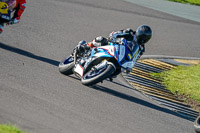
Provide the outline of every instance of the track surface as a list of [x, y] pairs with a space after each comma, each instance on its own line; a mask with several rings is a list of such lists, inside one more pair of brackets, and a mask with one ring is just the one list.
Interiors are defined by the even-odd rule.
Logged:
[[150, 100], [144, 97], [131, 89], [121, 77], [116, 78], [113, 83], [107, 81], [92, 88], [81, 85], [80, 81], [74, 76], [69, 77], [59, 74], [57, 66], [60, 60], [71, 53], [71, 51], [78, 41], [84, 39], [88, 41], [99, 35], [107, 36], [112, 31], [129, 27], [135, 28], [144, 23], [150, 25], [153, 30], [153, 39], [148, 43], [145, 55], [164, 55], [179, 56], [200, 57], [200, 47], [199, 43], [200, 27], [199, 23], [169, 15], [133, 4], [117, 0], [83, 0], [29, 0], [27, 4], [28, 6], [19, 24], [5, 27], [4, 33], [0, 37], [0, 123], [9, 123], [18, 125], [21, 128], [30, 133], [92, 133], [96, 132], [109, 133], [184, 133], [193, 133], [193, 123], [171, 111], [155, 104]]

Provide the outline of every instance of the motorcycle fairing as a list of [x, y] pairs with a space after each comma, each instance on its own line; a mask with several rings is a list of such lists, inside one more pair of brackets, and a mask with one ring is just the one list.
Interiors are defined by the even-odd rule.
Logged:
[[125, 58], [126, 49], [125, 45], [117, 44], [109, 43], [111, 44], [107, 46], [103, 46], [93, 49], [93, 51], [91, 55], [91, 56], [100, 57], [113, 57], [117, 60], [120, 65], [121, 65], [121, 63]]
[[121, 63], [125, 58], [125, 54], [126, 50], [125, 46], [120, 44], [116, 44], [115, 46], [116, 52], [116, 56], [119, 63], [121, 64]]
[[[80, 63], [79, 65], [81, 66], [75, 66], [74, 68], [74, 72], [77, 73], [79, 74], [77, 75], [81, 75], [81, 78], [84, 74], [84, 72], [88, 72], [86, 71], [92, 68], [90, 67], [95, 65], [96, 64], [100, 64], [98, 63], [105, 62], [102, 64], [107, 64], [107, 61], [104, 59], [112, 58], [116, 58], [116, 51], [114, 45], [109, 45], [107, 46], [103, 46], [94, 48], [91, 50], [91, 54], [90, 56], [86, 58], [82, 58], [79, 62]], [[81, 67], [84, 69], [77, 68], [76, 70], [76, 67]]]
[[140, 54], [139, 46], [137, 45], [135, 45], [133, 51], [134, 52], [130, 52], [127, 47], [126, 49], [127, 51], [125, 56], [129, 59], [129, 61], [125, 60], [127, 61], [123, 62], [121, 66], [126, 69], [128, 68], [129, 69], [133, 68], [134, 65], [136, 61]]
[[[116, 57], [114, 58], [118, 61], [119, 65], [126, 69], [128, 68], [132, 68], [134, 65], [139, 55], [139, 46], [137, 45], [135, 45], [133, 50], [131, 53], [125, 43], [124, 45], [121, 44], [116, 44], [110, 43], [110, 45], [106, 46], [104, 46], [96, 48], [93, 49], [92, 52], [91, 56], [96, 57]], [[126, 60], [127, 59], [129, 60]]]
[[84, 72], [88, 72], [86, 71], [92, 68], [90, 67], [100, 63], [102, 68], [105, 62], [106, 65], [108, 62], [107, 60], [111, 58], [115, 59], [121, 67], [126, 69], [128, 68], [132, 68], [134, 65], [139, 55], [139, 46], [137, 45], [135, 45], [133, 52], [130, 52], [127, 47], [126, 45], [118, 44], [116, 44], [110, 43], [110, 45], [98, 47], [92, 49], [91, 54], [88, 58], [82, 58], [82, 59], [79, 63], [81, 64], [76, 64], [76, 66], [74, 68], [74, 72], [78, 74], [78, 75], [82, 77], [84, 74]]
[[115, 48], [116, 47], [112, 46], [108, 45], [110, 46], [103, 46], [95, 48], [92, 49], [92, 51], [91, 56], [100, 57], [113, 57], [114, 56], [115, 58], [116, 54]]

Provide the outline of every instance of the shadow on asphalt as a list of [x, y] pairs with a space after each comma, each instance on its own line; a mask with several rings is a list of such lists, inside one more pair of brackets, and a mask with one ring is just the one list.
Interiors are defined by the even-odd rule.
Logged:
[[90, 87], [96, 90], [104, 92], [113, 96], [115, 96], [131, 102], [133, 102], [147, 107], [150, 108], [160, 111], [164, 112], [165, 113], [169, 114], [185, 119], [193, 122], [193, 120], [189, 119], [189, 118], [179, 114], [170, 110], [166, 108], [161, 107], [148, 102], [134, 97], [130, 95], [125, 94], [115, 90], [113, 90], [109, 88], [103, 86], [98, 85], [92, 86]]
[[[166, 108], [161, 107], [156, 105], [140, 99], [134, 97], [130, 95], [125, 94], [115, 90], [113, 90], [107, 87], [99, 85], [100, 84], [95, 84], [97, 85], [88, 86], [91, 88], [111, 95], [114, 96], [124, 99], [128, 101], [136, 103], [147, 107], [150, 108], [169, 114], [179, 117], [183, 119], [189, 120], [189, 121], [193, 122], [194, 120], [182, 115], [170, 110]], [[111, 80], [105, 79], [112, 84], [112, 83], [129, 89], [133, 89], [133, 88], [128, 86], [114, 81], [109, 81]], [[67, 76], [76, 80], [80, 81], [80, 79], [73, 75], [69, 75]]]
[[[178, 114], [177, 113], [165, 108], [160, 107], [158, 106], [145, 101], [134, 97], [133, 96], [122, 93], [103, 86], [97, 85], [90, 87], [96, 90], [104, 92], [117, 97], [139, 104], [153, 109], [164, 112], [169, 114], [174, 115], [181, 118], [186, 119], [192, 121], [186, 117], [183, 116]], [[14, 47], [1, 43], [0, 44], [0, 48], [5, 50], [19, 54], [34, 59], [51, 64], [51, 65], [58, 66], [59, 62], [54, 60], [39, 56], [35, 55], [34, 54], [24, 50]], [[129, 89], [133, 89], [131, 87], [115, 82], [111, 82], [124, 87]], [[77, 80], [79, 80], [78, 78], [73, 76], [68, 76]]]
[[[133, 88], [123, 84], [119, 83], [115, 81], [110, 81], [111, 83], [116, 84], [123, 87], [130, 89], [134, 89]], [[108, 79], [107, 81], [109, 81]]]
[[81, 79], [77, 77], [73, 74], [71, 75], [66, 75], [71, 78], [72, 78], [81, 82], [80, 80]]
[[34, 54], [24, 50], [11, 46], [1, 43], [0, 44], [0, 48], [8, 51], [16, 53], [21, 55], [26, 56], [30, 58], [38, 60], [44, 62], [48, 63], [52, 65], [57, 66], [59, 65], [59, 62], [51, 59], [35, 55]]

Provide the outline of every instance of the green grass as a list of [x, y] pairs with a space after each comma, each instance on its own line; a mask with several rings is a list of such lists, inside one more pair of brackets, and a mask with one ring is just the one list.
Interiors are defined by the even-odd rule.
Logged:
[[189, 4], [196, 5], [200, 6], [200, 0], [168, 0], [171, 1], [176, 2]]
[[0, 133], [26, 133], [22, 131], [15, 126], [8, 125], [2, 124], [0, 126]]
[[177, 68], [169, 70], [170, 71], [165, 71], [161, 73], [151, 73], [152, 76], [156, 78], [158, 78], [162, 80], [163, 85], [173, 93], [179, 95], [184, 95], [198, 102], [200, 102], [200, 64], [196, 65], [190, 66], [189, 67], [183, 66], [178, 66]]

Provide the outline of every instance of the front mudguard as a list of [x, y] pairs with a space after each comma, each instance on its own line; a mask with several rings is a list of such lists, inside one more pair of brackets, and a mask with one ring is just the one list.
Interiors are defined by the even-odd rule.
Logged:
[[[116, 71], [116, 68], [114, 64], [110, 62], [104, 61], [100, 64], [99, 63], [99, 67], [97, 64], [97, 66], [94, 70], [92, 69], [90, 70], [86, 73], [85, 73], [81, 79], [82, 84], [88, 86], [101, 82], [105, 79], [108, 78], [110, 78], [112, 74]], [[103, 64], [106, 66], [101, 66]]]

